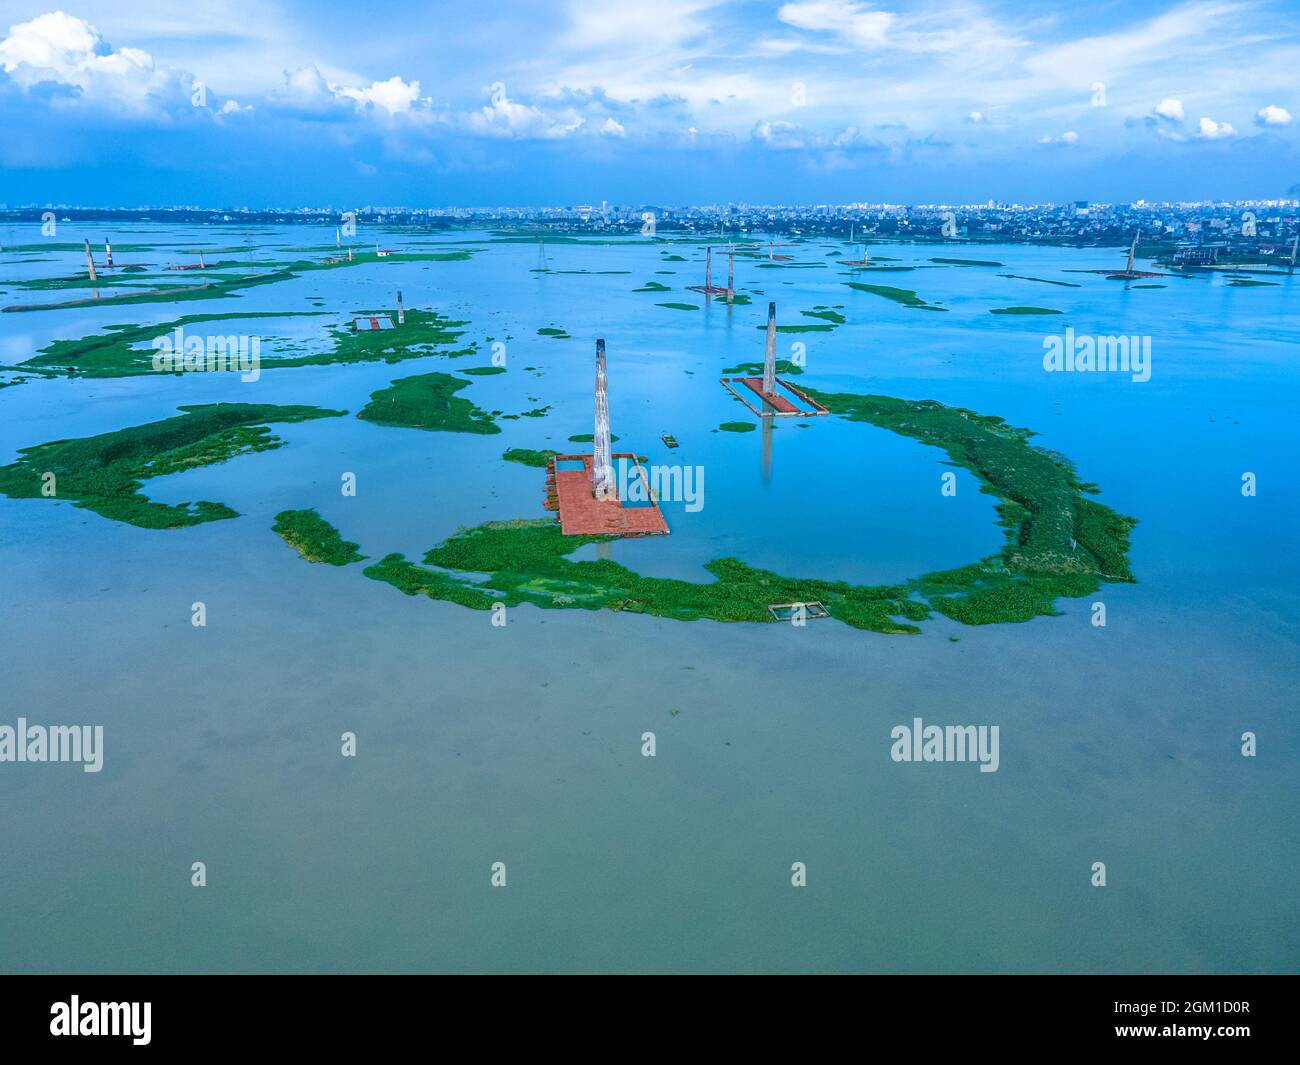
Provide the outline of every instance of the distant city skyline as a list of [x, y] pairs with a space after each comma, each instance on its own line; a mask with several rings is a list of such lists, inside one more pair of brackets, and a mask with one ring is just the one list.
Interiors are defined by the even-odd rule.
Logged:
[[1112, 0], [1071, 8], [1038, 2], [945, 4], [804, 0], [782, 3], [611, 0], [431, 7], [381, 1], [364, 9], [331, 2], [222, 0], [193, 9], [138, 2], [50, 4], [0, 0], [0, 201], [10, 204], [270, 206], [298, 203], [546, 207], [579, 204], [943, 204], [1282, 200], [1300, 186], [1300, 135], [1296, 121], [1300, 36], [1291, 2], [1198, 0], [1133, 7]]

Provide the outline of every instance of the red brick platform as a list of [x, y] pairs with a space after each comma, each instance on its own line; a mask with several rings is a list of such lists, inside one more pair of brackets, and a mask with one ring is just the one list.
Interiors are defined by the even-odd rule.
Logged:
[[[766, 395], [762, 390], [762, 377], [727, 378], [723, 377], [720, 381], [756, 415], [771, 414], [777, 416], [800, 416], [807, 417], [827, 415], [829, 411], [787, 381], [777, 377], [776, 384], [800, 400], [806, 406], [800, 407], [778, 392]], [[736, 384], [743, 386], [763, 403], [773, 408], [768, 410], [760, 406], [756, 407], [744, 394], [736, 388]]]
[[[580, 455], [556, 455], [548, 466], [548, 498], [555, 498], [563, 535], [609, 535], [623, 537], [634, 537], [669, 534], [669, 529], [657, 503], [626, 507], [616, 498], [617, 486], [609, 498], [597, 500], [592, 491], [592, 454]], [[632, 453], [614, 453], [611, 457], [616, 470], [620, 458], [635, 466], [635, 476], [642, 478], [649, 499], [649, 484], [643, 470]], [[557, 470], [556, 463], [582, 461], [582, 469]]]

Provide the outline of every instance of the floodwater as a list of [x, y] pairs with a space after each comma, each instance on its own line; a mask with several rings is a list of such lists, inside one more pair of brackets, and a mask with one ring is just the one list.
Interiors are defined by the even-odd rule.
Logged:
[[[505, 971], [1294, 972], [1300, 952], [1296, 686], [1300, 673], [1296, 363], [1300, 278], [1241, 288], [1222, 278], [1153, 278], [1148, 289], [1072, 271], [1122, 265], [1122, 250], [892, 245], [869, 249], [917, 268], [856, 278], [915, 291], [947, 313], [916, 310], [847, 286], [827, 240], [799, 246], [794, 267], [736, 263], [744, 305], [709, 304], [683, 287], [703, 281], [702, 252], [633, 239], [610, 244], [494, 243], [491, 233], [378, 233], [386, 248], [477, 248], [469, 262], [363, 264], [251, 289], [227, 299], [0, 314], [0, 363], [16, 364], [55, 339], [221, 311], [328, 311], [326, 316], [213, 323], [214, 335], [256, 330], [264, 342], [261, 380], [214, 374], [38, 380], [0, 391], [0, 465], [29, 445], [140, 424], [200, 402], [306, 403], [349, 410], [349, 417], [271, 427], [286, 447], [146, 482], [151, 499], [224, 501], [242, 516], [181, 530], [140, 530], [52, 500], [0, 500], [0, 723], [104, 725], [104, 768], [0, 762], [0, 965], [7, 971]], [[507, 447], [582, 450], [566, 438], [591, 431], [594, 338], [606, 338], [614, 448], [703, 471], [703, 507], [665, 503], [670, 537], [615, 543], [610, 556], [646, 574], [707, 581], [706, 561], [728, 555], [780, 573], [878, 584], [974, 561], [1000, 548], [994, 501], [961, 469], [954, 497], [940, 493], [945, 454], [883, 430], [834, 418], [780, 419], [770, 434], [714, 432], [723, 421], [755, 421], [717, 382], [724, 369], [761, 358], [768, 300], [784, 324], [817, 323], [801, 311], [837, 307], [848, 322], [832, 331], [780, 335], [779, 355], [806, 361], [800, 385], [947, 401], [1035, 429], [1115, 510], [1139, 518], [1130, 559], [1137, 578], [1026, 624], [968, 628], [937, 617], [917, 636], [879, 636], [823, 619], [804, 626], [686, 623], [617, 613], [514, 608], [501, 628], [486, 614], [402, 594], [360, 572], [304, 563], [270, 529], [280, 509], [314, 507], [373, 560], [396, 550], [414, 558], [464, 525], [542, 515], [543, 472], [500, 460]], [[275, 370], [273, 356], [324, 348], [326, 326], [392, 303], [400, 287], [406, 303], [464, 320], [465, 357]], [[486, 436], [385, 428], [351, 416], [394, 378], [486, 364], [502, 342], [508, 373], [472, 380], [461, 395], [488, 411], [550, 410]], [[131, 226], [60, 232], [60, 241], [113, 237], [117, 261], [192, 261], [182, 249], [232, 247], [269, 261], [333, 242], [333, 229]], [[999, 726], [1000, 768], [892, 762], [890, 729], [919, 717], [926, 723]], [[1044, 372], [1043, 338], [1074, 333], [1151, 337], [1152, 376]], [[7, 281], [74, 273], [78, 252], [0, 253], [0, 303], [50, 302], [85, 294], [11, 289]], [[989, 309], [1025, 305], [1062, 310], [1062, 316], [989, 315]], [[932, 256], [997, 261], [1002, 267], [939, 266]], [[39, 227], [15, 227], [5, 243], [39, 244]], [[340, 757], [341, 733], [356, 733], [357, 757]], [[793, 863], [806, 864], [807, 887], [791, 886]], [[1256, 734], [1257, 755], [1242, 757], [1242, 733]], [[190, 625], [193, 603], [206, 605], [206, 627]], [[671, 292], [633, 293], [651, 279]]]

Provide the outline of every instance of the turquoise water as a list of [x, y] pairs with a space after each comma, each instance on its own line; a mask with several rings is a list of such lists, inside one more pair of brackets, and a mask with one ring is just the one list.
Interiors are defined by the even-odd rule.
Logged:
[[[1295, 971], [1297, 955], [1297, 600], [1297, 279], [1272, 288], [1231, 288], [1221, 279], [1162, 279], [1166, 289], [1138, 289], [1075, 271], [1116, 265], [1117, 250], [909, 246], [876, 249], [919, 268], [855, 278], [913, 290], [948, 313], [917, 311], [847, 287], [824, 242], [799, 249], [807, 268], [736, 267], [751, 306], [709, 305], [682, 286], [702, 281], [702, 253], [667, 263], [657, 245], [547, 245], [551, 270], [628, 270], [626, 274], [536, 274], [537, 246], [492, 243], [489, 233], [416, 238], [389, 233], [384, 247], [454, 239], [479, 250], [469, 262], [360, 265], [248, 291], [229, 300], [0, 314], [0, 362], [17, 362], [55, 338], [221, 310], [331, 310], [332, 317], [265, 320], [264, 352], [322, 345], [325, 325], [403, 297], [466, 321], [467, 358], [273, 370], [249, 385], [223, 375], [36, 381], [0, 391], [0, 464], [27, 445], [155, 420], [193, 402], [313, 403], [355, 411], [393, 378], [489, 362], [489, 338], [506, 342], [507, 374], [476, 378], [462, 394], [486, 410], [551, 409], [488, 437], [394, 429], [346, 418], [275, 427], [286, 448], [147, 482], [151, 499], [221, 499], [242, 517], [172, 532], [138, 530], [62, 504], [0, 498], [1, 721], [104, 724], [105, 770], [0, 763], [0, 964], [15, 971], [737, 971]], [[702, 563], [724, 554], [788, 574], [887, 582], [975, 560], [1000, 546], [992, 500], [961, 470], [955, 498], [940, 496], [943, 454], [873, 427], [823, 417], [761, 433], [712, 432], [724, 420], [754, 420], [716, 382], [723, 368], [760, 358], [767, 299], [789, 325], [818, 305], [842, 305], [848, 323], [830, 332], [780, 336], [805, 343], [809, 386], [943, 400], [1038, 430], [1040, 444], [1069, 456], [1110, 507], [1139, 518], [1131, 558], [1140, 583], [1061, 603], [1061, 617], [969, 629], [938, 618], [915, 637], [879, 636], [821, 620], [801, 629], [516, 608], [504, 628], [455, 605], [405, 597], [359, 572], [305, 564], [269, 530], [279, 509], [314, 506], [373, 559], [396, 549], [414, 557], [463, 525], [541, 515], [541, 472], [499, 460], [506, 447], [572, 448], [568, 435], [590, 432], [594, 337], [606, 337], [616, 447], [705, 470], [705, 507], [665, 504], [671, 537], [614, 544], [611, 556], [647, 574], [707, 579]], [[889, 729], [914, 719], [1000, 726], [1001, 768], [891, 762]], [[1070, 325], [1078, 333], [1151, 335], [1153, 377], [1044, 373], [1041, 339]], [[0, 302], [25, 303], [80, 295], [6, 289], [5, 280], [72, 273], [76, 253], [0, 255]], [[136, 227], [111, 232], [115, 244], [242, 245], [243, 229]], [[285, 227], [250, 236], [260, 254], [332, 241], [333, 234]], [[938, 267], [932, 255], [998, 260], [1003, 268]], [[1055, 307], [1063, 316], [991, 316], [991, 307]], [[115, 254], [120, 261], [190, 259], [168, 249]], [[342, 731], [358, 733], [358, 758], [338, 756]], [[789, 886], [793, 861], [808, 863], [808, 888]], [[998, 276], [1004, 273], [1072, 281], [1074, 289]], [[1242, 471], [1258, 474], [1259, 496], [1240, 496]], [[1089, 624], [1093, 598], [1107, 603], [1107, 627]], [[1259, 736], [1258, 758], [1238, 753], [1245, 730]], [[189, 886], [195, 860], [207, 862], [209, 886]], [[494, 861], [507, 863], [508, 887], [488, 885]], [[193, 601], [206, 602], [207, 628], [188, 624]], [[1090, 887], [1092, 862], [1107, 863], [1108, 886]], [[357, 473], [357, 497], [339, 494], [342, 472]], [[657, 734], [657, 757], [639, 755], [645, 730]], [[653, 278], [672, 293], [632, 293]], [[573, 339], [536, 335], [555, 324]]]

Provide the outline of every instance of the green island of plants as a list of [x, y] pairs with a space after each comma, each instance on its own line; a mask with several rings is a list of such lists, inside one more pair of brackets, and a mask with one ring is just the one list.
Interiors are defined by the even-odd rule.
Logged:
[[371, 393], [369, 401], [356, 417], [384, 426], [480, 434], [493, 434], [501, 431], [492, 416], [468, 400], [455, 394], [473, 384], [439, 371], [396, 379], [383, 389]]
[[873, 285], [860, 282], [849, 281], [843, 283], [852, 289], [878, 295], [911, 308], [935, 311], [946, 311], [946, 308], [930, 304], [919, 297], [915, 291], [888, 286]]
[[288, 423], [346, 415], [346, 411], [299, 405], [226, 403], [181, 406], [182, 415], [84, 438], [53, 441], [20, 450], [20, 460], [0, 468], [0, 492], [13, 498], [51, 498], [68, 502], [114, 520], [149, 529], [180, 528], [239, 515], [225, 504], [208, 501], [167, 504], [152, 501], [140, 492], [144, 481], [155, 477], [219, 463], [244, 454], [279, 448], [285, 442], [272, 433], [266, 423]]
[[847, 420], [867, 422], [945, 451], [950, 462], [975, 474], [983, 491], [995, 496], [1006, 541], [999, 553], [957, 569], [929, 573], [898, 585], [860, 586], [838, 581], [785, 577], [729, 557], [714, 560], [706, 567], [716, 580], [706, 583], [643, 576], [609, 559], [574, 561], [567, 556], [602, 537], [565, 537], [553, 519], [494, 522], [462, 530], [425, 554], [420, 565], [394, 553], [363, 570], [367, 577], [392, 584], [401, 591], [487, 611], [496, 602], [556, 609], [612, 609], [681, 620], [770, 622], [770, 604], [821, 601], [831, 616], [853, 627], [883, 633], [918, 633], [920, 623], [937, 613], [970, 625], [1015, 622], [1057, 613], [1056, 599], [1093, 594], [1103, 582], [1133, 582], [1126, 555], [1134, 521], [1087, 497], [1097, 489], [1080, 481], [1068, 459], [1028, 443], [1034, 434], [993, 417], [935, 402], [807, 390], [810, 395]]
[[[201, 272], [202, 281], [195, 283], [161, 281], [148, 290], [97, 300], [92, 296], [67, 301], [8, 306], [2, 309], [8, 312], [30, 312], [97, 303], [115, 306], [134, 304], [219, 299], [235, 296], [247, 289], [294, 279], [306, 273], [343, 269], [365, 264], [378, 265], [404, 263], [465, 261], [471, 258], [472, 250], [456, 249], [448, 252], [394, 252], [382, 257], [375, 252], [354, 252], [352, 260], [335, 255], [332, 260], [295, 260], [280, 262], [242, 261], [221, 266], [254, 267], [250, 273]], [[61, 287], [98, 288], [98, 284], [75, 282], [71, 279], [59, 279], [65, 282]], [[134, 284], [147, 278], [169, 276], [160, 274], [136, 274], [129, 283]], [[128, 283], [119, 274], [114, 283]], [[106, 281], [115, 275], [106, 275], [100, 280]]]
[[[61, 374], [89, 378], [110, 378], [154, 374], [152, 339], [174, 334], [177, 328], [200, 336], [199, 327], [218, 322], [322, 316], [322, 311], [289, 312], [260, 311], [186, 315], [171, 321], [152, 325], [110, 325], [105, 331], [76, 339], [54, 340], [28, 361], [12, 368], [51, 376]], [[431, 355], [437, 347], [455, 344], [467, 322], [450, 320], [434, 312], [413, 308], [407, 311], [405, 325], [395, 330], [356, 332], [350, 326], [330, 327], [331, 349], [306, 355], [261, 358], [261, 369], [267, 369], [379, 361], [397, 362]], [[451, 358], [470, 353], [472, 348], [447, 353]]]
[[1064, 313], [1060, 310], [1028, 306], [1011, 306], [1011, 307], [991, 309], [989, 313], [997, 315], [1059, 315]]
[[844, 315], [833, 309], [823, 307], [819, 307], [812, 310], [806, 310], [801, 312], [802, 316], [809, 317], [818, 318], [834, 325], [840, 325], [845, 324], [847, 320]]
[[1076, 283], [1067, 282], [1059, 280], [1055, 280], [1023, 275], [1007, 274], [999, 274], [998, 276], [1010, 279], [1016, 279], [1048, 284], [1063, 287], [1081, 288], [1082, 286]]
[[276, 515], [273, 530], [306, 561], [342, 567], [363, 560], [367, 557], [359, 553], [359, 544], [343, 540], [337, 530], [327, 522], [314, 509], [282, 511]]
[[509, 448], [503, 453], [502, 458], [509, 461], [532, 467], [541, 468], [547, 467], [549, 460], [558, 454], [555, 450], [546, 449]]
[[[836, 326], [829, 324], [777, 324], [776, 331], [783, 334], [798, 334], [819, 332], [831, 332]], [[766, 330], [766, 325], [757, 325], [755, 329]]]
[[[721, 372], [726, 375], [755, 376], [761, 375], [763, 368], [763, 364], [758, 362], [747, 362], [723, 369]], [[799, 375], [805, 373], [803, 368], [786, 359], [776, 359], [775, 370], [778, 375], [786, 376]]]

